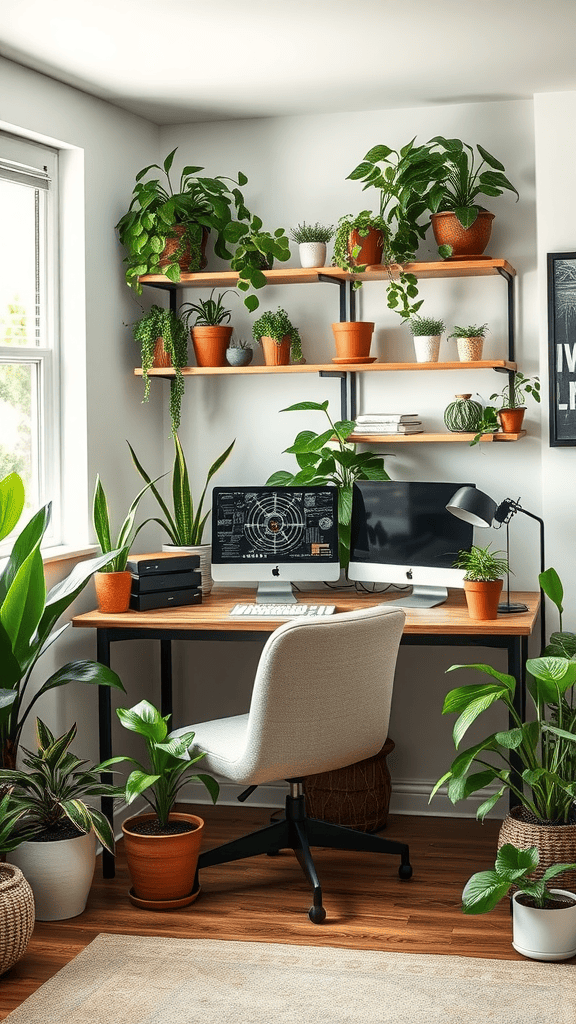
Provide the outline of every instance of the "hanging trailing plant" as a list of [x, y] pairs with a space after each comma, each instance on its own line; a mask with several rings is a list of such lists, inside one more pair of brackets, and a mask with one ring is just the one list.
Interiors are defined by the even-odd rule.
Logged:
[[165, 351], [170, 358], [175, 371], [175, 377], [170, 383], [170, 411], [172, 430], [176, 431], [180, 424], [181, 404], [184, 391], [184, 381], [181, 368], [187, 365], [187, 328], [185, 318], [172, 310], [153, 305], [149, 311], [145, 312], [133, 326], [134, 339], [140, 343], [142, 373], [144, 384], [144, 392], [143, 403], [149, 400], [150, 387], [149, 370], [153, 367], [155, 345], [160, 337], [163, 341]]

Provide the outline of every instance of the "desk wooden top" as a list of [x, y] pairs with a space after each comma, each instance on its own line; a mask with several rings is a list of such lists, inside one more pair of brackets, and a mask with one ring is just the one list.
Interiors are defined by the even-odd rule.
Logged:
[[[271, 633], [283, 620], [230, 619], [229, 613], [234, 604], [241, 602], [249, 603], [255, 600], [255, 589], [215, 587], [202, 604], [138, 612], [133, 611], [117, 614], [103, 614], [96, 610], [75, 616], [71, 621], [74, 627], [167, 630], [229, 632], [254, 632]], [[407, 616], [404, 633], [418, 635], [473, 635], [529, 636], [532, 632], [538, 616], [540, 593], [519, 592], [511, 593], [510, 600], [526, 603], [529, 611], [510, 614], [499, 614], [496, 620], [476, 621], [469, 618], [463, 590], [450, 590], [448, 599], [445, 603], [430, 609], [405, 609]], [[302, 591], [298, 596], [306, 603], [335, 604], [338, 612], [350, 611], [384, 602], [394, 603], [394, 596], [399, 597], [398, 593], [358, 593], [354, 590], [340, 590], [325, 588], [317, 591]]]

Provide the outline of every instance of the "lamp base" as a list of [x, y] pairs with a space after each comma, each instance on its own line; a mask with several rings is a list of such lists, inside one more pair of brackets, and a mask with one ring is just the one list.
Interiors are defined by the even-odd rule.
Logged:
[[528, 610], [528, 605], [521, 603], [509, 602], [505, 602], [498, 605], [498, 612], [506, 614], [509, 613], [516, 613], [526, 611]]

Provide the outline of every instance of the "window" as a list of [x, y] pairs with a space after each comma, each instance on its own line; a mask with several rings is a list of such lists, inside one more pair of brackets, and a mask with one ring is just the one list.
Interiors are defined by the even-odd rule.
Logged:
[[52, 538], [59, 536], [60, 442], [58, 291], [58, 154], [56, 150], [0, 132], [0, 215], [3, 228], [3, 244], [0, 248], [0, 477], [17, 470], [24, 480], [28, 508], [35, 509], [48, 500], [53, 501]]

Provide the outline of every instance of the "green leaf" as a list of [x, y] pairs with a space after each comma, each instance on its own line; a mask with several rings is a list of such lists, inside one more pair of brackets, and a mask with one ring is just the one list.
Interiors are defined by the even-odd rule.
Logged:
[[288, 411], [327, 411], [329, 404], [328, 400], [322, 403], [312, 402], [303, 402], [295, 404], [280, 410], [281, 412]]
[[109, 510], [99, 474], [97, 475], [93, 500], [93, 521], [99, 544], [103, 553], [109, 553], [112, 549], [110, 533]]
[[125, 689], [117, 673], [107, 666], [99, 662], [88, 660], [80, 660], [69, 662], [50, 676], [42, 685], [37, 693], [38, 697], [51, 689], [72, 683], [77, 683], [102, 686], [108, 686], [125, 692]]
[[503, 879], [494, 869], [477, 873], [470, 878], [465, 887], [462, 894], [463, 912], [470, 915], [485, 913], [492, 910], [507, 893], [510, 883], [508, 879]]
[[0, 541], [10, 534], [18, 522], [24, 506], [25, 500], [24, 486], [21, 477], [14, 471], [0, 481]]
[[502, 696], [498, 691], [478, 698], [470, 703], [457, 720], [454, 726], [453, 733], [454, 744], [457, 750], [461, 741], [468, 729], [480, 714], [487, 709]]
[[122, 725], [131, 731], [135, 732], [156, 743], [162, 742], [166, 737], [168, 731], [166, 721], [155, 707], [146, 700], [142, 700], [130, 709], [115, 709]]
[[0, 621], [11, 642], [12, 652], [22, 666], [27, 661], [29, 645], [38, 627], [44, 610], [45, 592], [44, 569], [39, 547], [35, 547], [20, 567], [0, 608]]
[[125, 790], [125, 798], [127, 803], [130, 804], [140, 795], [155, 784], [160, 779], [160, 775], [151, 775], [141, 771], [136, 770], [131, 773], [126, 781]]
[[561, 615], [563, 612], [563, 600], [564, 594], [563, 587], [557, 571], [551, 567], [539, 574], [539, 585], [546, 595], [556, 606]]
[[472, 226], [476, 221], [478, 214], [478, 208], [474, 206], [470, 207], [461, 207], [457, 208], [453, 211], [462, 227], [466, 229]]
[[259, 307], [259, 302], [256, 296], [249, 296], [244, 300], [244, 304], [249, 312], [253, 312]]
[[293, 474], [283, 471], [278, 471], [269, 477], [266, 482], [266, 486], [282, 487], [289, 486], [293, 483], [294, 478]]

